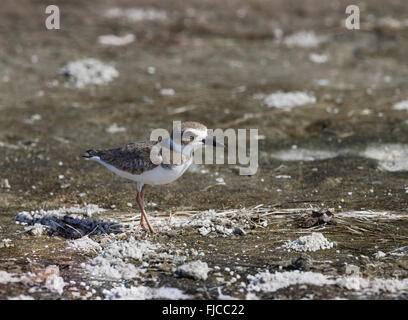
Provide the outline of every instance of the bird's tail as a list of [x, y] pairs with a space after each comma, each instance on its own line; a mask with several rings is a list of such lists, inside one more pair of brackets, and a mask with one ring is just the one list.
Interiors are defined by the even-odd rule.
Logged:
[[88, 159], [89, 159], [95, 156], [98, 156], [98, 152], [97, 150], [89, 149], [91, 150], [87, 150], [86, 152], [87, 153], [81, 156]]

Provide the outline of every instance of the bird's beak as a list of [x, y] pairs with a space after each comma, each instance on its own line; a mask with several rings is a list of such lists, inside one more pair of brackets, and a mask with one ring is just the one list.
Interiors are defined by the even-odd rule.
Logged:
[[209, 146], [225, 148], [225, 145], [223, 143], [216, 141], [216, 138], [210, 139], [206, 138], [208, 139], [203, 139], [202, 141], [205, 145], [209, 145]]

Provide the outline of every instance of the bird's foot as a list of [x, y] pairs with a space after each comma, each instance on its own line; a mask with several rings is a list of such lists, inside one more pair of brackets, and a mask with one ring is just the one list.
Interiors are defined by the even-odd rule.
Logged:
[[147, 232], [149, 232], [150, 231], [143, 222], [143, 220], [142, 218], [141, 224], [140, 224], [143, 230]]
[[168, 232], [164, 231], [159, 231], [150, 226], [149, 225], [149, 229], [147, 229], [149, 230], [145, 229], [146, 231], [150, 231], [152, 234], [161, 235], [168, 235]]

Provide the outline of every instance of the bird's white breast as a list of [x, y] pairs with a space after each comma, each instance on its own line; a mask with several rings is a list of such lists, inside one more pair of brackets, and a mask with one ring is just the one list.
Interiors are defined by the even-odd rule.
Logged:
[[179, 166], [173, 166], [169, 168], [165, 168], [160, 165], [153, 169], [148, 171], [146, 171], [139, 175], [130, 173], [116, 168], [113, 166], [103, 161], [98, 157], [92, 157], [91, 160], [94, 160], [100, 163], [113, 172], [125, 178], [145, 184], [153, 185], [166, 184], [170, 183], [178, 179], [188, 168], [192, 164], [192, 159], [188, 160], [183, 164]]

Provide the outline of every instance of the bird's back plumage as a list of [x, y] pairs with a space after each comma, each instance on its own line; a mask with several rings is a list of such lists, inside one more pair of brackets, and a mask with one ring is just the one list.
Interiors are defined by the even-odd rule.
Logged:
[[133, 174], [139, 175], [146, 171], [152, 170], [159, 165], [152, 162], [150, 158], [151, 151], [153, 146], [159, 142], [155, 141], [145, 141], [143, 142], [135, 142], [127, 144], [122, 147], [112, 149], [100, 150], [88, 150], [86, 155], [84, 157], [92, 159], [92, 157], [98, 157], [102, 161], [120, 170]]

